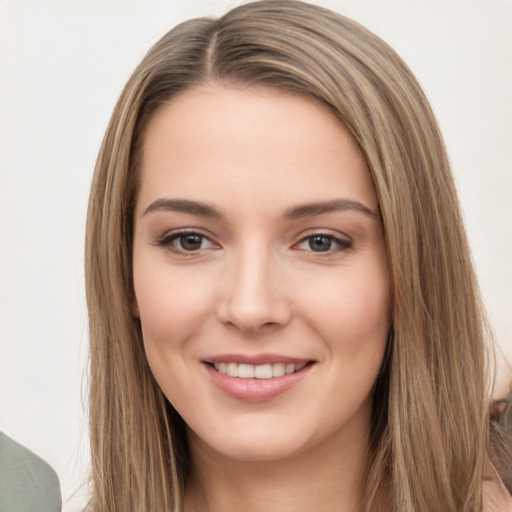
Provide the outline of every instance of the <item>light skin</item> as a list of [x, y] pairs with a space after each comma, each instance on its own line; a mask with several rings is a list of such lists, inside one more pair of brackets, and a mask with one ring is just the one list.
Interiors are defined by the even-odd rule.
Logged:
[[[239, 88], [208, 84], [186, 91], [160, 108], [146, 129], [141, 162], [141, 183], [136, 205], [133, 256], [134, 314], [140, 318], [148, 362], [159, 386], [187, 423], [192, 469], [185, 496], [185, 510], [265, 512], [359, 510], [371, 412], [371, 390], [381, 366], [390, 325], [390, 281], [383, 234], [375, 191], [362, 154], [346, 129], [313, 100], [261, 88]], [[294, 375], [278, 377], [287, 385], [275, 387], [276, 379], [245, 379], [220, 375], [212, 364], [224, 360], [260, 365], [283, 360], [308, 363]]]

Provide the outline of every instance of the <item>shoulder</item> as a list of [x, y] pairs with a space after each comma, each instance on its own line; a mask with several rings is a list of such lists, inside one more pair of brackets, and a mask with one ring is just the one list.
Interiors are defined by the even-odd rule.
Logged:
[[485, 507], [486, 512], [512, 512], [512, 497], [508, 491], [493, 465], [489, 464], [488, 468], [484, 477], [484, 483], [483, 485], [486, 508]]
[[61, 510], [61, 499], [59, 482], [56, 472], [44, 460], [0, 431], [0, 512], [28, 512], [32, 511], [43, 512], [57, 512]]

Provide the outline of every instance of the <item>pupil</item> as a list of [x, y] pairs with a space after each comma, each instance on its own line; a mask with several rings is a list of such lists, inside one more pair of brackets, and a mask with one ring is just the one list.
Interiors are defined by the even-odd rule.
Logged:
[[200, 235], [190, 234], [188, 235], [184, 235], [180, 237], [180, 243], [183, 249], [190, 251], [196, 250], [200, 249], [202, 241], [202, 237]]
[[328, 251], [331, 248], [332, 240], [326, 237], [322, 236], [315, 236], [310, 239], [309, 243], [310, 247], [313, 251], [320, 252]]

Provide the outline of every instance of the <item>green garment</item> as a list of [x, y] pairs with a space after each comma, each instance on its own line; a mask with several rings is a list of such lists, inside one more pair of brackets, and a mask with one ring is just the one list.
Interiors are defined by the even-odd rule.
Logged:
[[1, 432], [0, 433], [0, 512], [61, 512], [61, 499], [59, 481], [56, 473], [45, 461]]

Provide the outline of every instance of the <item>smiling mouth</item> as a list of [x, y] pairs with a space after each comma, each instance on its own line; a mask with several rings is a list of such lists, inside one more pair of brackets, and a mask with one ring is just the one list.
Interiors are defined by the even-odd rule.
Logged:
[[277, 363], [257, 365], [247, 364], [240, 364], [233, 362], [225, 363], [227, 362], [211, 363], [211, 365], [220, 373], [232, 377], [236, 377], [242, 379], [270, 379], [292, 374], [301, 370], [306, 366], [313, 363], [313, 361], [296, 364], [294, 363]]
[[297, 385], [307, 377], [317, 361], [304, 359], [293, 360], [287, 357], [269, 356], [263, 355], [252, 357], [241, 355], [231, 355], [229, 356], [218, 356], [209, 360], [203, 361], [204, 366], [212, 381], [218, 388], [230, 397], [248, 402], [262, 402], [273, 399]]

